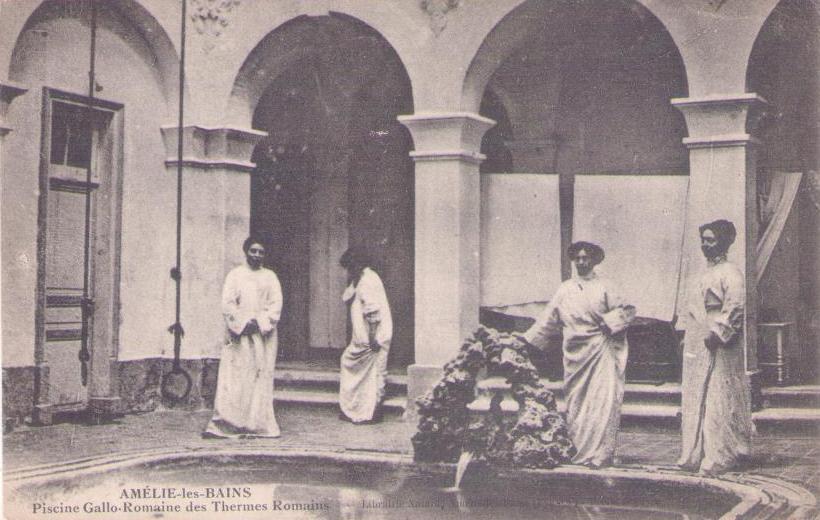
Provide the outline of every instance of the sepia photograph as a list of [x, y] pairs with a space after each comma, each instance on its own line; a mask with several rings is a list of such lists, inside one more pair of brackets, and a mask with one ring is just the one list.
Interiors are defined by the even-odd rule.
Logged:
[[820, 519], [820, 0], [0, 0], [0, 320], [2, 365], [2, 517], [9, 520], [412, 519], [754, 520]]

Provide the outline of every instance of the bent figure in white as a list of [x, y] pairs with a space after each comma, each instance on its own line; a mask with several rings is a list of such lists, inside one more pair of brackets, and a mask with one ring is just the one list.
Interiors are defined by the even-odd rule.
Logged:
[[682, 449], [678, 464], [684, 469], [711, 474], [721, 473], [735, 466], [739, 459], [751, 455], [751, 440], [752, 430], [750, 385], [745, 372], [743, 345], [744, 334], [745, 286], [744, 275], [736, 265], [726, 260], [726, 255], [737, 234], [734, 225], [725, 219], [700, 226], [701, 248], [707, 260], [707, 267], [697, 286], [690, 291], [685, 326], [682, 381]]
[[572, 462], [594, 468], [611, 465], [616, 448], [624, 390], [628, 346], [624, 330], [635, 317], [635, 308], [624, 303], [610, 281], [597, 277], [593, 267], [603, 260], [604, 252], [599, 246], [586, 242], [576, 242], [567, 250], [575, 266], [576, 275], [561, 285], [543, 313], [522, 338], [540, 349], [547, 347], [549, 337], [563, 333], [564, 392], [567, 409], [567, 420], [570, 437], [578, 451]]
[[343, 254], [339, 263], [347, 270], [350, 283], [343, 295], [343, 300], [349, 304], [352, 334], [351, 339], [341, 358], [339, 403], [341, 411], [340, 418], [359, 424], [374, 422], [381, 420], [381, 404], [384, 397], [387, 361], [392, 335], [392, 317], [386, 293], [380, 277], [371, 267], [367, 255], [361, 250], [351, 248]]
[[258, 240], [248, 237], [243, 246], [248, 262], [235, 268], [227, 275], [224, 285], [222, 299], [222, 308], [227, 328], [227, 340], [222, 350], [214, 407], [214, 414], [205, 431], [204, 436], [223, 437], [253, 436], [266, 437], [279, 437], [280, 430], [275, 418], [273, 404], [274, 371], [277, 353], [277, 328], [282, 306], [282, 295], [280, 283], [274, 272], [261, 266], [265, 255], [265, 246]]

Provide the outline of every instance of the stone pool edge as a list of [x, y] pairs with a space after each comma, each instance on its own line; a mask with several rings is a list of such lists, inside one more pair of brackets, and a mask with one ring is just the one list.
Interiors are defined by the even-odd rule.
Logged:
[[[813, 493], [796, 484], [770, 477], [746, 474], [731, 474], [713, 477], [683, 473], [670, 466], [622, 466], [593, 470], [582, 466], [567, 465], [548, 470], [526, 469], [505, 469], [505, 473], [518, 472], [526, 474], [580, 476], [597, 480], [617, 479], [628, 480], [651, 480], [733, 494], [741, 500], [738, 504], [722, 516], [721, 520], [754, 518], [759, 519], [773, 518], [802, 519], [816, 518], [819, 512], [816, 498]], [[64, 462], [39, 465], [3, 472], [4, 486], [17, 487], [136, 466], [194, 457], [252, 457], [283, 459], [300, 459], [320, 457], [338, 463], [350, 462], [388, 464], [394, 466], [410, 465], [445, 468], [455, 471], [455, 463], [415, 463], [410, 455], [405, 454], [329, 448], [315, 449], [279, 447], [270, 448], [226, 446], [222, 447], [196, 447], [161, 450], [138, 450], [85, 458]]]

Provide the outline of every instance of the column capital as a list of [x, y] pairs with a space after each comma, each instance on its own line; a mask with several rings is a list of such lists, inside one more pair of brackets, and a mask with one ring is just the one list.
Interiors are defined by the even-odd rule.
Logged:
[[731, 95], [713, 95], [694, 98], [672, 98], [670, 103], [683, 113], [687, 125], [689, 136], [683, 139], [683, 144], [690, 148], [744, 146], [757, 143], [756, 139], [752, 136], [768, 104], [765, 99], [755, 93], [744, 93]]
[[496, 124], [494, 120], [469, 112], [421, 112], [410, 115], [402, 115], [397, 118], [410, 132], [413, 138], [415, 149], [409, 155], [416, 161], [460, 160], [478, 165], [486, 157], [480, 153], [481, 140], [487, 130]]
[[[217, 168], [225, 170], [241, 172], [251, 172], [255, 166], [251, 159], [255, 145], [268, 134], [263, 131], [233, 127], [213, 127], [201, 125], [188, 125], [183, 127], [183, 155], [182, 160], [183, 166], [204, 169], [212, 169]], [[161, 126], [162, 135], [166, 151], [166, 166], [170, 167], [178, 165], [178, 126], [174, 125]]]

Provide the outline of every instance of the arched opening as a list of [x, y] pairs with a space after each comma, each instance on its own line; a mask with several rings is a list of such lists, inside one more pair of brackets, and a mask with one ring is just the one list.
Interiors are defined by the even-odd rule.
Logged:
[[[560, 3], [553, 5], [527, 2], [504, 18], [486, 40], [465, 79], [465, 97], [474, 88], [484, 89], [479, 112], [492, 118], [491, 112], [498, 103], [496, 92], [504, 91], [511, 129], [515, 134], [514, 170], [524, 172], [572, 171], [576, 173], [628, 173], [687, 172], [688, 155], [680, 140], [687, 134], [683, 117], [669, 102], [670, 98], [686, 96], [686, 77], [682, 59], [671, 37], [659, 20], [635, 1], [619, 0], [603, 7], [589, 2]], [[501, 37], [508, 33], [521, 33], [517, 26], [525, 26], [526, 36], [518, 36], [519, 43], [514, 48], [496, 49], [509, 39]], [[556, 147], [558, 164], [553, 163]]]
[[[791, 322], [795, 324], [787, 340], [784, 381], [797, 382], [817, 381], [817, 346], [820, 339], [820, 283], [816, 280], [820, 267], [820, 243], [817, 232], [820, 225], [820, 100], [820, 5], [816, 0], [783, 0], [774, 9], [760, 31], [751, 52], [747, 74], [747, 89], [765, 98], [769, 104], [759, 126], [761, 145], [757, 147], [758, 197], [758, 217], [761, 245], [772, 245], [763, 249], [768, 259], [758, 286], [760, 322]], [[777, 343], [769, 326], [761, 329], [761, 362], [776, 363], [777, 354], [770, 347]], [[767, 367], [765, 380], [772, 382], [780, 378]]]
[[347, 310], [340, 298], [347, 282], [338, 260], [348, 246], [361, 245], [369, 251], [384, 282], [394, 317], [394, 335], [388, 366], [401, 369], [413, 362], [413, 293], [414, 289], [413, 244], [413, 164], [408, 155], [412, 145], [409, 134], [395, 118], [413, 111], [409, 78], [393, 49], [376, 31], [352, 19], [334, 15], [322, 17], [297, 19], [284, 26], [288, 38], [273, 33], [251, 54], [250, 61], [262, 52], [266, 56], [268, 80], [253, 113], [253, 127], [269, 133], [253, 153], [257, 166], [251, 186], [251, 229], [272, 243], [270, 263], [282, 282], [285, 301], [280, 330], [280, 358], [307, 361], [321, 359], [336, 360], [348, 341]]
[[[686, 71], [680, 54], [669, 32], [654, 15], [636, 1], [620, 0], [612, 2], [525, 2], [508, 14], [486, 38], [466, 75], [463, 94], [465, 105], [480, 99], [480, 114], [504, 122], [486, 135], [484, 145], [488, 159], [482, 170], [482, 204], [495, 208], [500, 215], [490, 215], [482, 208], [482, 288], [494, 288], [492, 296], [482, 290], [483, 310], [514, 316], [505, 323], [521, 327], [521, 317], [534, 317], [563, 280], [571, 276], [571, 266], [565, 252], [571, 240], [590, 240], [603, 245], [608, 260], [600, 269], [624, 287], [626, 296], [635, 302], [649, 328], [663, 329], [667, 343], [659, 356], [649, 344], [633, 348], [631, 379], [677, 379], [675, 342], [669, 325], [674, 317], [677, 272], [690, 156], [682, 141], [686, 134], [685, 118], [670, 103], [671, 98], [687, 96]], [[541, 248], [517, 257], [493, 249], [507, 237], [516, 236], [516, 243], [539, 243]], [[634, 371], [638, 364], [657, 373]], [[512, 279], [510, 272], [529, 273]]]
[[[90, 2], [65, 2], [45, 1], [33, 12], [17, 38], [9, 66], [9, 79], [28, 82], [34, 77], [60, 76], [58, 81], [64, 86], [76, 84], [78, 93], [87, 91], [87, 70], [75, 78], [72, 72], [89, 68], [87, 58], [89, 42]], [[98, 75], [104, 75], [123, 55], [137, 67], [133, 74], [151, 78], [151, 83], [157, 83], [163, 100], [161, 115], [167, 118], [175, 115], [173, 104], [177, 96], [177, 71], [179, 58], [173, 43], [161, 25], [144, 7], [134, 0], [112, 0], [98, 3], [98, 18], [99, 40], [97, 46], [97, 59]], [[110, 42], [113, 48], [106, 50], [108, 33], [115, 35], [118, 41]], [[99, 77], [100, 96], [105, 97], [106, 86]], [[63, 23], [57, 24], [54, 19], [63, 19]], [[113, 49], [124, 52], [118, 55]], [[76, 56], [87, 56], [84, 60]], [[61, 61], [60, 55], [67, 61]]]

